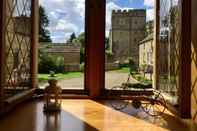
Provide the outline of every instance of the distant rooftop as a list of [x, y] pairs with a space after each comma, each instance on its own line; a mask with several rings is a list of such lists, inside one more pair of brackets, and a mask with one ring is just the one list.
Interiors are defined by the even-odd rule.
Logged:
[[44, 49], [45, 52], [50, 53], [61, 53], [76, 52], [80, 52], [80, 46], [73, 43], [40, 43], [40, 47], [38, 48], [43, 49]]
[[145, 40], [144, 38], [141, 42], [140, 40], [139, 46], [141, 44], [143, 44], [148, 41], [153, 40], [153, 33], [149, 34], [146, 38], [145, 36]]

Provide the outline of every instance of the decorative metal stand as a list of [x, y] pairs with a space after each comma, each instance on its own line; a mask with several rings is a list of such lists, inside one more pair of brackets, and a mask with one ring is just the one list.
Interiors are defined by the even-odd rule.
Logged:
[[45, 98], [44, 111], [45, 112], [49, 112], [60, 111], [61, 109], [61, 94], [62, 90], [61, 90], [60, 86], [57, 86], [57, 80], [53, 79], [51, 79], [48, 82], [49, 84], [50, 85], [45, 88], [44, 100]]
[[[152, 95], [142, 95], [130, 96], [134, 99], [132, 101], [126, 100], [122, 100], [122, 98], [127, 97], [126, 92], [127, 90], [128, 92], [128, 87], [124, 85], [120, 86], [116, 86], [111, 89], [112, 90], [116, 90], [119, 91], [120, 94], [118, 95], [119, 97], [119, 99], [114, 100], [116, 101], [111, 101], [111, 105], [114, 109], [119, 110], [121, 110], [127, 107], [129, 105], [127, 104], [132, 104], [133, 107], [137, 109], [141, 109], [140, 108], [146, 113], [149, 115], [154, 117], [161, 116], [164, 114], [166, 107], [166, 102], [163, 96], [160, 91], [154, 90], [152, 91]], [[113, 91], [109, 91], [111, 92]]]
[[[132, 75], [131, 76], [131, 72], [128, 76], [127, 82], [122, 84], [121, 86], [114, 86], [109, 92], [108, 96], [113, 96], [113, 91], [118, 91], [118, 96], [119, 96], [116, 100], [112, 101], [111, 100], [111, 105], [114, 109], [119, 110], [121, 110], [127, 107], [128, 104], [132, 104], [133, 107], [137, 109], [141, 108], [144, 112], [151, 116], [155, 117], [163, 115], [165, 111], [166, 107], [166, 102], [161, 92], [154, 89], [152, 89], [152, 91], [151, 95], [144, 95], [128, 96], [133, 98], [132, 101], [126, 100], [122, 100], [126, 97], [128, 97], [127, 93], [126, 93], [132, 86], [132, 85], [129, 81]], [[143, 85], [142, 88], [143, 90]], [[144, 89], [145, 91], [145, 88]]]

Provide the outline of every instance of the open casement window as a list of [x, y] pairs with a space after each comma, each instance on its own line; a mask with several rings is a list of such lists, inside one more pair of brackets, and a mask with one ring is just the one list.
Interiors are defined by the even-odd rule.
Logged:
[[0, 60], [1, 66], [1, 75], [0, 80], [1, 84], [0, 89], [1, 87], [1, 106], [2, 102], [9, 103], [15, 100], [28, 95], [33, 93], [32, 92], [35, 87], [36, 86], [31, 83], [35, 83], [35, 76], [36, 72], [35, 60], [36, 52], [35, 47], [36, 39], [35, 34], [36, 28], [35, 23], [36, 17], [34, 11], [38, 7], [37, 0], [2, 0], [0, 3], [1, 6], [0, 11], [1, 15], [0, 20], [1, 35], [0, 42], [1, 49], [0, 47], [1, 56]]
[[[63, 89], [63, 93], [72, 94], [87, 94], [86, 88], [84, 87], [85, 79], [84, 77], [85, 71], [84, 67], [86, 64], [85, 60], [86, 58], [85, 54], [87, 45], [85, 41], [85, 10], [85, 5], [86, 0], [82, 0], [76, 1], [77, 0], [50, 1], [48, 6], [48, 0], [42, 1], [40, 0], [40, 14], [42, 13], [47, 15], [49, 21], [47, 30], [50, 32], [49, 36], [52, 42], [46, 42], [45, 38], [42, 32], [43, 28], [44, 30], [42, 23], [39, 27], [40, 34], [39, 43], [39, 59], [38, 68], [39, 76], [38, 74], [39, 86], [39, 90], [42, 91], [48, 86], [48, 79], [51, 79], [51, 76], [58, 80], [58, 85]], [[51, 16], [51, 12], [55, 12], [55, 17]], [[41, 15], [40, 22], [41, 22], [43, 18]], [[59, 23], [63, 24], [59, 26]], [[51, 6], [54, 8], [49, 8]], [[61, 13], [58, 11], [61, 10]]]
[[[1, 8], [0, 9], [0, 61], [1, 68], [0, 83], [0, 101], [2, 106], [5, 101], [14, 97], [18, 96], [23, 97], [27, 95], [21, 95], [25, 92], [33, 93], [31, 91], [37, 87], [37, 74], [38, 58], [37, 60], [38, 52], [38, 0], [2, 0], [0, 3]], [[86, 0], [85, 3], [86, 7], [85, 28], [85, 40], [87, 49], [85, 55], [85, 62], [88, 64], [85, 64], [85, 88], [88, 92], [91, 97], [98, 97], [101, 93], [101, 88], [103, 87], [104, 77], [104, 66], [100, 63], [104, 63], [104, 42], [105, 8], [105, 0], [96, 1], [92, 0]]]
[[160, 32], [159, 41], [159, 52], [160, 56], [159, 61], [159, 89], [163, 91], [165, 93], [165, 97], [167, 101], [176, 107], [180, 105], [178, 101], [179, 97], [178, 93], [179, 87], [178, 83], [180, 68], [180, 53], [181, 35], [182, 37], [181, 30], [181, 5], [180, 0], [160, 0], [160, 27], [159, 34]]
[[157, 52], [156, 56], [157, 56], [156, 62], [157, 70], [156, 69], [157, 75], [157, 83], [156, 88], [162, 91], [169, 106], [173, 110], [183, 117], [190, 117], [190, 79], [190, 73], [191, 67], [190, 63], [191, 51], [191, 24], [190, 17], [191, 19], [190, 13], [191, 14], [190, 10], [191, 3], [186, 0], [156, 0], [156, 5], [158, 6], [156, 12], [157, 25], [156, 28], [156, 48]]

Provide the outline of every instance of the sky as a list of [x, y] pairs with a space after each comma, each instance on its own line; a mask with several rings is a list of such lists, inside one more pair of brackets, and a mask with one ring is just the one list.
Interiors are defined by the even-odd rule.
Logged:
[[[85, 12], [85, 0], [40, 0], [40, 5], [42, 5], [45, 9], [50, 22], [48, 29], [49, 29], [53, 43], [61, 43], [66, 42], [66, 41], [74, 31], [76, 35], [78, 35], [82, 32], [84, 32]], [[153, 10], [154, 0], [105, 0], [107, 1], [106, 8], [106, 35], [107, 35], [111, 26], [111, 13], [113, 9], [142, 9], [147, 9], [147, 21], [153, 19], [154, 12]]]

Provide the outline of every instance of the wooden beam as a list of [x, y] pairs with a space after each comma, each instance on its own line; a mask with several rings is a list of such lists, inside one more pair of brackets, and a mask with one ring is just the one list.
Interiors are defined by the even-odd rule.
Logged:
[[86, 87], [88, 90], [91, 98], [95, 98], [101, 95], [101, 92], [104, 88], [104, 83], [105, 63], [105, 4], [106, 0], [86, 0], [86, 7], [87, 5], [86, 12], [86, 38], [87, 45], [86, 54]]
[[87, 70], [88, 66], [88, 51], [89, 53], [88, 48], [88, 42], [87, 37], [88, 39], [87, 35], [88, 37], [88, 24], [87, 26], [88, 22], [89, 15], [88, 6], [88, 2], [90, 1], [86, 0], [85, 1], [85, 61], [84, 76], [85, 74], [84, 79], [85, 77], [84, 83], [84, 87], [85, 85], [84, 90], [89, 92], [88, 83], [88, 68]]
[[5, 4], [6, 0], [1, 0], [0, 3], [0, 113], [3, 106], [4, 94], [5, 78], [5, 15], [6, 17], [5, 12]]
[[179, 77], [180, 75], [179, 82], [179, 97], [180, 110], [179, 110], [181, 118], [190, 118], [191, 116], [191, 0], [182, 0], [181, 7], [181, 36], [182, 34], [180, 45], [180, 72]]
[[154, 18], [155, 16], [154, 21], [154, 44], [153, 48], [154, 46], [153, 50], [154, 54], [153, 59], [154, 64], [153, 69], [153, 87], [154, 89], [158, 89], [159, 87], [159, 58], [158, 60], [159, 56], [159, 52], [160, 46], [159, 48], [160, 38], [159, 40], [160, 35], [159, 37], [160, 31], [160, 0], [154, 0], [154, 13], [155, 11], [154, 15], [155, 13]]
[[39, 10], [38, 6], [39, 8], [38, 0], [32, 0], [31, 3], [32, 1], [31, 5], [32, 3], [31, 8], [32, 6], [31, 11], [31, 87], [33, 88], [37, 88], [38, 86], [37, 74], [38, 72], [38, 33], [39, 35], [38, 27], [39, 29], [38, 24], [38, 20]]

